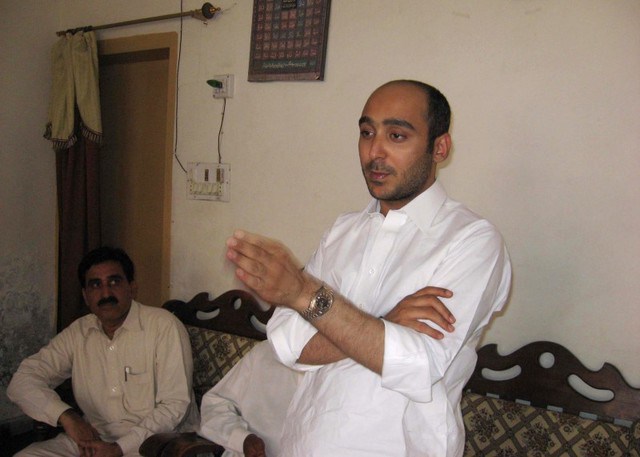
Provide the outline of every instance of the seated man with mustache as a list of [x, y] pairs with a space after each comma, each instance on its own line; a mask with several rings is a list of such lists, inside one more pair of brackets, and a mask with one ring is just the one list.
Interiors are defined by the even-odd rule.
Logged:
[[[134, 300], [137, 288], [134, 278], [134, 264], [122, 249], [102, 247], [88, 253], [80, 263], [78, 273], [84, 299], [91, 313], [78, 319], [56, 336], [42, 349], [22, 362], [7, 388], [7, 395], [28, 415], [36, 420], [64, 427], [64, 432], [51, 440], [35, 443], [20, 451], [16, 456], [137, 456], [140, 445], [151, 434], [176, 430], [194, 430], [199, 418], [192, 391], [192, 357], [188, 334], [179, 320], [165, 309], [142, 305]], [[71, 376], [74, 396], [82, 415], [63, 402], [53, 389]]]

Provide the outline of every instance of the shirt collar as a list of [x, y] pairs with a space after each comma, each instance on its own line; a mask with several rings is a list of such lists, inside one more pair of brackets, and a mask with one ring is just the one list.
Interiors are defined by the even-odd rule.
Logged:
[[[436, 180], [431, 186], [399, 210], [392, 210], [387, 214], [396, 213], [402, 213], [407, 215], [409, 219], [413, 221], [420, 230], [424, 232], [431, 226], [435, 217], [439, 210], [447, 199], [447, 193], [442, 184]], [[380, 212], [380, 205], [378, 200], [374, 199], [369, 204], [365, 211], [371, 217]]]
[[142, 330], [142, 328], [139, 317], [140, 313], [140, 304], [134, 300], [132, 300], [131, 307], [127, 316], [121, 328], [123, 328], [132, 331], [138, 331]]

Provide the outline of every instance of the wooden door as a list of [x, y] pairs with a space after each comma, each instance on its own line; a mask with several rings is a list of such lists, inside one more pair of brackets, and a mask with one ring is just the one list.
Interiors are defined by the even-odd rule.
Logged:
[[130, 255], [136, 267], [136, 280], [138, 284], [137, 300], [146, 305], [159, 306], [170, 297], [170, 249], [172, 162], [174, 142], [174, 124], [177, 48], [177, 33], [164, 33], [99, 41], [101, 106], [103, 119], [104, 143], [100, 156], [101, 218], [103, 244], [122, 247]]

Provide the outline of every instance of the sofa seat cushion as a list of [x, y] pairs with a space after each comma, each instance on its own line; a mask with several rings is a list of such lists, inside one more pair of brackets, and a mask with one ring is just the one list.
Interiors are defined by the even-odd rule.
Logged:
[[640, 420], [636, 420], [633, 424], [631, 428], [631, 441], [629, 455], [631, 457], [640, 457]]
[[244, 355], [248, 353], [259, 340], [239, 336], [227, 333], [186, 325], [190, 337], [193, 356], [194, 369], [193, 376], [193, 386], [198, 406], [205, 393], [215, 385]]
[[467, 392], [463, 395], [462, 410], [466, 433], [465, 456], [494, 456], [498, 457], [517, 456], [549, 457], [556, 456], [603, 457], [634, 456], [638, 453], [629, 449], [633, 441], [631, 428], [601, 421], [581, 418], [574, 415], [561, 413], [513, 402]]

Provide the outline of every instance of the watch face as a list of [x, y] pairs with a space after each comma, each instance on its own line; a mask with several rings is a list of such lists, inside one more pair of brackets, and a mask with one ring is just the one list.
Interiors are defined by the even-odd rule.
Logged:
[[316, 296], [316, 309], [321, 312], [325, 311], [330, 308], [333, 302], [333, 295], [331, 291], [326, 289], [327, 288], [322, 287]]
[[331, 306], [332, 302], [331, 297], [323, 294], [317, 297], [316, 304], [318, 309], [323, 310]]
[[316, 293], [311, 301], [309, 306], [302, 314], [303, 317], [309, 321], [321, 316], [330, 309], [333, 303], [334, 299], [333, 291], [322, 286]]

